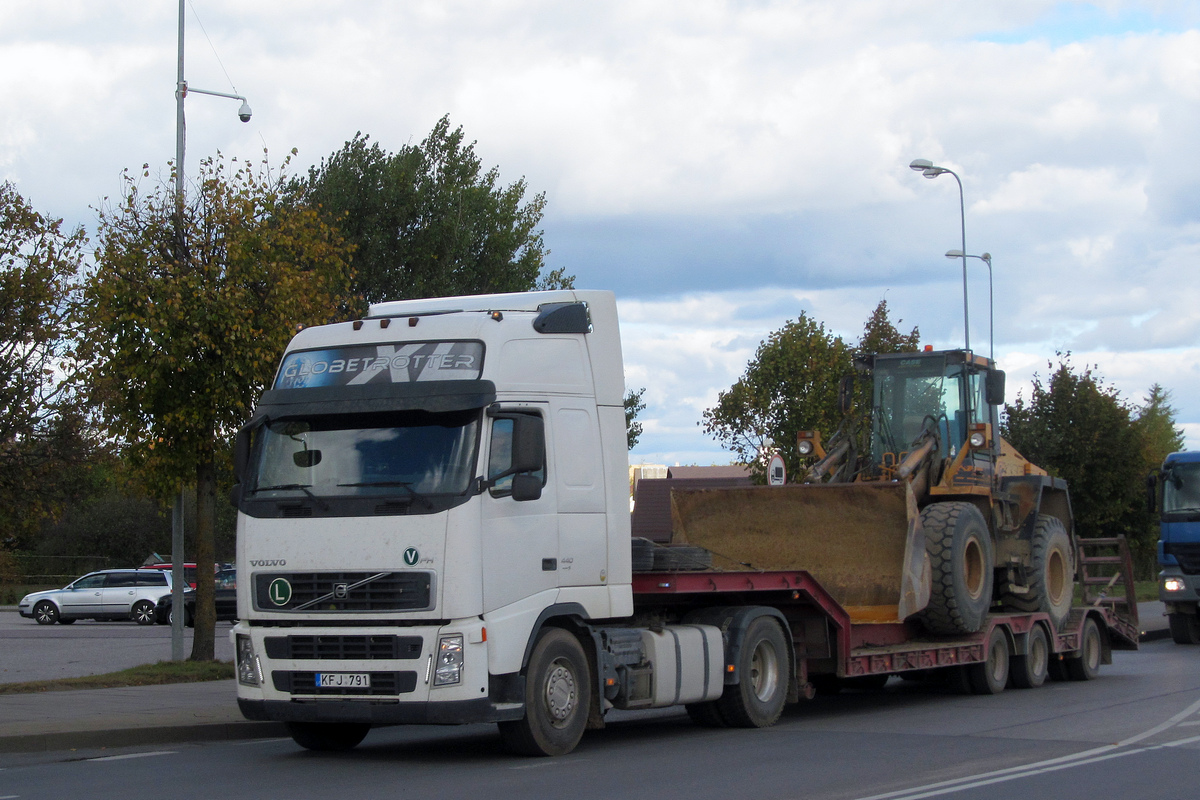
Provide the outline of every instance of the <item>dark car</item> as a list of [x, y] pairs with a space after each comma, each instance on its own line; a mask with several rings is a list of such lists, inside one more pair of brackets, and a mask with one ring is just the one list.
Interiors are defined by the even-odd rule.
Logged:
[[[216, 620], [221, 621], [233, 621], [237, 619], [236, 582], [236, 571], [232, 569], [219, 570], [214, 576]], [[169, 624], [172, 620], [173, 598], [170, 593], [159, 599], [156, 609], [156, 621], [160, 624]], [[195, 601], [196, 591], [189, 588], [184, 591], [185, 623], [188, 627], [194, 626]]]

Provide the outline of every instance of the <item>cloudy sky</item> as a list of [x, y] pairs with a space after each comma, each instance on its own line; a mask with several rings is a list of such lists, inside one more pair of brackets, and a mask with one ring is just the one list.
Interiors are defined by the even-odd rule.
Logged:
[[[654, 463], [728, 463], [731, 459], [697, 427], [702, 413], [741, 373], [762, 337], [804, 311], [851, 340], [880, 299], [935, 348], [962, 346], [962, 265], [942, 254], [960, 246], [959, 188], [949, 174], [928, 181], [907, 166], [920, 157], [957, 171], [965, 188], [967, 252], [994, 256], [995, 356], [1009, 373], [1010, 396], [1062, 350], [1095, 369], [1135, 405], [1155, 381], [1168, 388], [1191, 447], [1200, 447], [1200, 9], [1196, 1], [1095, 2], [916, 0], [762, 1], [362, 0], [189, 0], [186, 17], [186, 77], [193, 88], [245, 94], [255, 112], [249, 125], [238, 122], [236, 101], [193, 94], [187, 100], [187, 166], [218, 151], [256, 160], [267, 147], [275, 164], [294, 146], [302, 170], [362, 130], [389, 150], [420, 141], [445, 113], [473, 139], [484, 163], [548, 196], [544, 230], [552, 264], [576, 275], [578, 287], [614, 289], [622, 312], [628, 385], [646, 388], [645, 434], [632, 459]], [[0, 7], [0, 178], [11, 181], [37, 209], [94, 230], [94, 207], [121, 192], [120, 171], [147, 163], [161, 175], [174, 155], [178, 6], [171, 0], [6, 0]], [[988, 353], [988, 279], [983, 262], [970, 260], [971, 344]]]

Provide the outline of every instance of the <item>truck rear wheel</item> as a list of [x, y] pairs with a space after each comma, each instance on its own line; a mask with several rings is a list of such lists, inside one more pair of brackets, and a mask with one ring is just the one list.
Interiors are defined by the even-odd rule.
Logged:
[[950, 635], [975, 632], [980, 629], [991, 603], [994, 558], [992, 541], [984, 519], [977, 508], [969, 502], [950, 501], [931, 504], [920, 512], [932, 569], [932, 588], [930, 600], [920, 617], [923, 623], [931, 632]]
[[1049, 515], [1042, 514], [1038, 516], [1031, 542], [1031, 550], [1028, 594], [1006, 593], [1002, 598], [1003, 604], [1007, 607], [1026, 612], [1044, 612], [1049, 614], [1055, 630], [1059, 630], [1069, 614], [1074, 594], [1074, 564], [1070, 539], [1061, 521]]
[[1029, 632], [1024, 655], [1014, 655], [1011, 660], [1010, 668], [1013, 685], [1019, 688], [1036, 688], [1042, 685], [1047, 678], [1050, 655], [1049, 645], [1047, 635], [1041, 625], [1035, 624]]
[[515, 753], [534, 756], [554, 756], [567, 754], [576, 747], [582, 736], [589, 716], [590, 692], [590, 673], [586, 656], [578, 640], [567, 631], [553, 627], [544, 629], [533, 649], [526, 672], [526, 701], [525, 716], [520, 720], [499, 723], [500, 734], [506, 746]]
[[1200, 644], [1200, 617], [1194, 614], [1172, 613], [1168, 615], [1169, 628], [1173, 641], [1178, 644], [1191, 645]]
[[1010, 663], [1008, 639], [1003, 628], [995, 626], [989, 637], [987, 658], [983, 662], [966, 665], [966, 675], [973, 694], [998, 694], [1006, 687], [1009, 675]]
[[726, 686], [722, 696], [716, 701], [722, 717], [729, 725], [739, 727], [766, 727], [775, 723], [781, 715], [787, 697], [789, 660], [788, 644], [780, 627], [774, 619], [762, 615], [748, 625], [737, 659], [737, 673], [740, 678], [738, 685]]
[[1089, 617], [1085, 620], [1080, 639], [1080, 649], [1077, 655], [1064, 659], [1064, 663], [1068, 679], [1075, 681], [1081, 681], [1092, 680], [1098, 676], [1103, 654], [1103, 645], [1100, 630], [1095, 620]]
[[286, 724], [288, 732], [296, 743], [304, 748], [316, 751], [347, 751], [357, 746], [365, 737], [370, 729], [370, 725], [365, 723], [324, 723], [290, 722]]

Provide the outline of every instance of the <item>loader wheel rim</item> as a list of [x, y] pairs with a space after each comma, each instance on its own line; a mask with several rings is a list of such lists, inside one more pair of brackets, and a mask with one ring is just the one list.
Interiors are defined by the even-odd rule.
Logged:
[[1062, 551], [1056, 548], [1051, 551], [1047, 560], [1045, 585], [1048, 599], [1053, 607], [1062, 604], [1068, 582], [1066, 564]]
[[545, 698], [547, 711], [549, 712], [551, 724], [556, 727], [562, 728], [571, 716], [576, 700], [576, 682], [569, 664], [558, 658], [552, 665], [547, 676], [545, 688]]
[[755, 697], [761, 702], [766, 702], [775, 695], [780, 679], [779, 657], [771, 642], [764, 640], [758, 643], [753, 652], [750, 665], [750, 682]]
[[972, 599], [977, 599], [981, 597], [985, 583], [985, 562], [983, 549], [977, 538], [971, 537], [966, 543], [963, 554], [963, 575], [967, 592]]

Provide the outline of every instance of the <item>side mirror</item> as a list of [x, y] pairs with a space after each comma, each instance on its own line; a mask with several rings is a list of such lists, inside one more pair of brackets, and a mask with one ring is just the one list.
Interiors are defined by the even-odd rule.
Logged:
[[239, 508], [243, 493], [243, 488], [241, 482], [232, 485], [229, 495], [229, 502], [234, 508]]
[[[540, 416], [521, 414], [513, 416], [512, 463], [509, 472], [520, 474], [541, 470], [545, 462], [544, 441], [544, 423]], [[538, 492], [540, 497], [540, 480]]]
[[243, 481], [250, 454], [251, 436], [252, 427], [249, 423], [239, 429], [235, 437], [233, 459], [233, 467], [235, 482], [239, 483]]
[[854, 382], [853, 376], [847, 375], [841, 378], [839, 385], [838, 398], [839, 410], [842, 415], [848, 414], [853, 406]]
[[542, 492], [542, 484], [540, 478], [528, 473], [518, 473], [513, 476], [511, 487], [511, 496], [514, 501], [528, 501], [540, 499]]
[[1005, 382], [1006, 374], [1004, 371], [992, 369], [987, 371], [985, 383], [985, 400], [990, 405], [996, 406], [1003, 405], [1005, 401]]
[[301, 468], [311, 468], [321, 462], [322, 451], [318, 450], [303, 450], [292, 453], [294, 465]]

